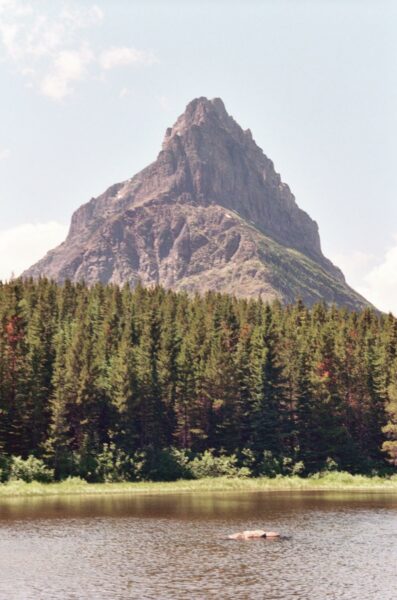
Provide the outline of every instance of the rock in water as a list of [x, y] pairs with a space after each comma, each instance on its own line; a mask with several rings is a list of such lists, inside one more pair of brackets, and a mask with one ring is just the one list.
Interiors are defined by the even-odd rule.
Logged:
[[263, 538], [274, 538], [279, 537], [279, 533], [270, 531], [269, 532], [262, 530], [246, 530], [248, 531], [239, 532], [228, 536], [228, 539], [237, 540], [243, 540]]
[[275, 538], [280, 537], [280, 534], [277, 532], [271, 531], [267, 531], [265, 537], [268, 538]]
[[368, 305], [366, 301], [346, 284], [343, 273], [322, 254], [317, 224], [298, 206], [289, 188], [275, 171], [273, 164], [256, 144], [249, 130], [244, 131], [226, 111], [221, 99], [198, 98], [189, 103], [184, 113], [166, 133], [162, 149], [156, 161], [132, 178], [110, 187], [105, 193], [82, 206], [74, 213], [67, 239], [24, 273], [24, 277], [46, 276], [60, 282], [65, 280], [135, 285], [139, 280], [145, 285], [161, 284], [167, 288], [191, 292], [213, 290], [249, 297], [261, 295], [264, 300], [278, 300], [288, 303], [300, 298], [308, 305], [320, 300], [356, 309]]

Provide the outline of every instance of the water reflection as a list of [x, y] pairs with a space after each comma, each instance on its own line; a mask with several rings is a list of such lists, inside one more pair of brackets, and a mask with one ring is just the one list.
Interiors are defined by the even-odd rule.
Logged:
[[219, 492], [155, 495], [143, 494], [131, 495], [127, 494], [82, 496], [78, 495], [38, 497], [10, 497], [0, 498], [0, 522], [9, 519], [42, 519], [107, 516], [120, 518], [125, 517], [146, 517], [175, 519], [231, 519], [248, 517], [254, 513], [260, 517], [262, 511], [270, 512], [274, 515], [280, 513], [286, 518], [295, 512], [318, 510], [335, 512], [339, 508], [344, 511], [380, 507], [397, 508], [397, 493], [361, 492], [252, 492], [245, 493], [239, 492]]
[[[0, 598], [28, 600], [62, 598], [110, 598], [177, 599], [195, 598], [315, 600], [333, 599], [388, 600], [395, 597], [397, 586], [397, 495], [372, 493], [240, 493], [229, 492], [154, 496], [114, 496], [1, 499], [0, 507]], [[248, 528], [277, 529], [286, 535], [285, 539], [270, 542], [263, 540], [239, 542], [226, 539], [229, 533]]]

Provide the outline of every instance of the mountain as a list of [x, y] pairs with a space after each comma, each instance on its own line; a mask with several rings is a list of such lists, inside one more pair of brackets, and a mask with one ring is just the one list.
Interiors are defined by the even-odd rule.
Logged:
[[24, 278], [44, 276], [60, 281], [67, 279], [74, 281], [84, 280], [90, 284], [97, 281], [136, 284], [139, 280], [145, 285], [161, 284], [167, 288], [203, 292], [211, 289], [249, 297], [261, 295], [266, 300], [279, 299], [287, 304], [299, 297], [309, 305], [321, 300], [355, 309], [369, 304], [347, 285], [342, 272], [323, 255], [317, 225], [297, 204], [288, 186], [282, 182], [272, 163], [254, 141], [250, 130], [243, 130], [226, 111], [222, 100], [218, 98], [211, 100], [201, 97], [191, 102], [172, 128], [167, 129], [162, 148], [155, 162], [130, 179], [112, 186], [100, 196], [83, 205], [74, 213], [67, 239], [24, 273]]

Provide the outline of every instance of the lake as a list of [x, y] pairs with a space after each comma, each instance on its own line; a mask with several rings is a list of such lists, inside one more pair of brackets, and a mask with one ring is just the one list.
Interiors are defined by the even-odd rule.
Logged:
[[[397, 594], [397, 494], [324, 492], [228, 492], [166, 495], [136, 495], [0, 499], [0, 598], [5, 600], [90, 599], [174, 599], [325, 600], [329, 599], [394, 600]], [[231, 541], [226, 538], [229, 533], [252, 528], [279, 530], [284, 537], [274, 540]]]

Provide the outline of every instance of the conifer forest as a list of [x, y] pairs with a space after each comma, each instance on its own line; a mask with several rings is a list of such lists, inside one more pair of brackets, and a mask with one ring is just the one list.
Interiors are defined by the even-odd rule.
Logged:
[[308, 309], [300, 301], [291, 306], [237, 298], [213, 292], [196, 297], [159, 288], [127, 287], [57, 283], [44, 279], [0, 283], [0, 475], [5, 481], [12, 461], [32, 462], [44, 477], [59, 479], [77, 475], [91, 481], [155, 479], [173, 479], [217, 473], [247, 476], [289, 474], [309, 475], [329, 468], [367, 474], [391, 472], [397, 464], [397, 320], [391, 315], [382, 315], [369, 308], [357, 313], [319, 303]]

